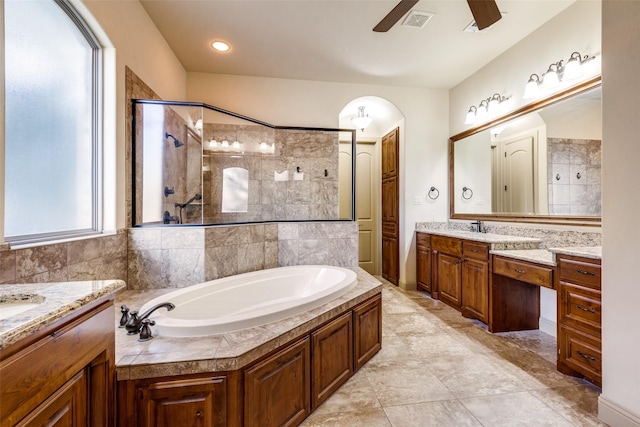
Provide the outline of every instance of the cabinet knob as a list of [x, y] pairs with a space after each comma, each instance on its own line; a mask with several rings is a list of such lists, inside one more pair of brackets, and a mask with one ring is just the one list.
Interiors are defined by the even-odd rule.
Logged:
[[202, 411], [198, 410], [195, 415], [197, 416], [195, 417], [199, 417], [201, 416], [201, 412]]

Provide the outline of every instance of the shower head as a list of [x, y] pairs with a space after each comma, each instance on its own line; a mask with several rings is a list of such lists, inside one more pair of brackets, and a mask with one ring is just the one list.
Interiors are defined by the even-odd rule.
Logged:
[[172, 138], [174, 142], [174, 146], [177, 148], [183, 146], [184, 144], [171, 134], [167, 132], [166, 134], [165, 132], [165, 138]]
[[175, 203], [176, 208], [177, 207], [184, 208], [196, 200], [201, 200], [202, 198], [201, 194], [197, 193], [195, 195], [186, 202], [184, 203]]

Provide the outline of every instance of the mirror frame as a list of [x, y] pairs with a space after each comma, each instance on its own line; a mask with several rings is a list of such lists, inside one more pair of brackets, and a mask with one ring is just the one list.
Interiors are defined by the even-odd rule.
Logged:
[[449, 176], [449, 219], [464, 220], [473, 220], [515, 222], [546, 224], [565, 224], [585, 226], [601, 226], [601, 217], [548, 215], [488, 214], [455, 213], [455, 195], [453, 191], [454, 185], [454, 146], [455, 142], [472, 135], [551, 105], [594, 88], [601, 86], [601, 76], [599, 75], [584, 82], [522, 107], [514, 111], [490, 121], [457, 134], [450, 137], [448, 146]]

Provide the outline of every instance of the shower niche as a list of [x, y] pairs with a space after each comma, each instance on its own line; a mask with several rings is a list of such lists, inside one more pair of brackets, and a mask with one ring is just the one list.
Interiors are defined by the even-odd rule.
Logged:
[[355, 167], [351, 160], [339, 155], [340, 141], [351, 141], [351, 147], [355, 146], [355, 130], [276, 126], [205, 104], [148, 100], [133, 100], [133, 174], [132, 215], [134, 226], [151, 225], [206, 225], [285, 221], [330, 221], [355, 219], [353, 186]]

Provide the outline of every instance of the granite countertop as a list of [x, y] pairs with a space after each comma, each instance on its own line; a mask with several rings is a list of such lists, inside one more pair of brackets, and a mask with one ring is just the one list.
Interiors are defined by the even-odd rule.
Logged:
[[548, 249], [554, 254], [554, 260], [556, 254], [561, 254], [573, 256], [577, 256], [594, 259], [602, 259], [602, 246], [595, 246], [593, 247], [574, 247], [556, 248], [552, 248]]
[[427, 227], [417, 226], [416, 231], [430, 234], [439, 235], [486, 243], [490, 243], [493, 250], [509, 250], [532, 249], [539, 249], [542, 239], [525, 237], [504, 235], [491, 233], [482, 233], [460, 230], [436, 229], [430, 229]]
[[554, 254], [548, 250], [544, 249], [531, 249], [529, 250], [492, 250], [490, 253], [510, 258], [551, 266], [556, 266]]
[[[157, 334], [153, 327], [154, 338], [146, 342], [138, 342], [138, 335], [128, 335], [124, 329], [116, 329], [116, 371], [118, 380], [148, 378], [181, 374], [190, 374], [234, 370], [239, 369], [288, 342], [307, 333], [328, 320], [381, 292], [382, 286], [379, 280], [358, 268], [358, 284], [346, 294], [326, 304], [298, 315], [276, 322], [232, 332], [201, 337], [167, 337]], [[175, 288], [143, 291], [128, 290], [116, 296], [116, 305], [125, 304], [132, 309], [137, 309], [151, 299], [175, 290]], [[116, 310], [114, 320], [119, 325], [120, 311]]]
[[[42, 329], [52, 323], [72, 313], [76, 310], [102, 297], [106, 296], [126, 287], [125, 281], [119, 280], [96, 280], [89, 281], [3, 285], [0, 289], [0, 303], [8, 303], [14, 302], [27, 303], [33, 303], [38, 305], [25, 311], [0, 319], [0, 350]], [[0, 309], [10, 311], [10, 305], [3, 309], [1, 304]]]

